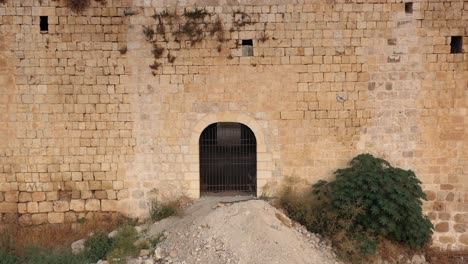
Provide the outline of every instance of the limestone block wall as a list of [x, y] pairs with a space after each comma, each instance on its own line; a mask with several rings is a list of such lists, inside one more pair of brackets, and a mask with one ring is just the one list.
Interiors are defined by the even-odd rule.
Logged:
[[[451, 249], [466, 249], [468, 245], [468, 119], [467, 107], [468, 101], [468, 2], [461, 0], [421, 0], [412, 2], [412, 10], [405, 10], [405, 2], [390, 0], [314, 0], [284, 1], [250, 0], [246, 1], [200, 0], [179, 1], [107, 0], [106, 4], [94, 2], [82, 13], [72, 13], [64, 1], [10, 1], [0, 7], [0, 220], [5, 223], [18, 221], [24, 225], [34, 224], [72, 222], [95, 212], [119, 211], [132, 216], [145, 216], [151, 199], [168, 199], [183, 194], [195, 198], [200, 196], [198, 138], [205, 127], [216, 122], [238, 122], [249, 126], [257, 137], [257, 182], [259, 195], [282, 183], [286, 177], [298, 177], [310, 182], [333, 177], [332, 173], [359, 153], [368, 152], [385, 158], [395, 165], [414, 170], [423, 183], [429, 200], [423, 205], [436, 227], [434, 246]], [[196, 42], [179, 33], [186, 25], [187, 17], [196, 7], [209, 13], [196, 23], [203, 29]], [[451, 36], [462, 36], [464, 53], [450, 54]], [[252, 40], [254, 57], [242, 56], [242, 40]], [[40, 32], [40, 16], [48, 16], [49, 32]], [[144, 32], [145, 27], [156, 32], [149, 38]]]
[[[18, 221], [23, 225], [50, 223], [73, 222], [90, 212], [117, 211], [117, 201], [127, 196], [125, 185], [125, 163], [133, 159], [135, 140], [132, 135], [133, 118], [130, 108], [130, 95], [122, 81], [126, 71], [126, 63], [118, 49], [126, 42], [127, 26], [125, 22], [126, 18], [121, 15], [124, 4], [115, 2], [115, 7], [95, 4], [83, 14], [73, 14], [63, 1], [8, 1], [0, 6], [0, 96], [1, 100], [0, 129], [0, 220], [7, 223]], [[48, 32], [40, 32], [40, 16], [48, 16]]]

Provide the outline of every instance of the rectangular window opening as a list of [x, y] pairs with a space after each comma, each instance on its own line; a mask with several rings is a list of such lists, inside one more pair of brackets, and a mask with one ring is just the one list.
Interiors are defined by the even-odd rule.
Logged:
[[460, 36], [452, 36], [451, 39], [451, 44], [450, 42], [451, 49], [451, 53], [453, 54], [460, 53], [464, 52], [462, 50], [463, 43], [462, 42], [462, 37]]
[[253, 52], [253, 41], [252, 39], [248, 39], [246, 40], [242, 40], [242, 56], [249, 57], [254, 55]]
[[44, 33], [48, 32], [49, 31], [48, 16], [40, 16], [40, 31]]
[[412, 2], [409, 2], [405, 3], [405, 13], [408, 14], [412, 14], [413, 12], [413, 4]]

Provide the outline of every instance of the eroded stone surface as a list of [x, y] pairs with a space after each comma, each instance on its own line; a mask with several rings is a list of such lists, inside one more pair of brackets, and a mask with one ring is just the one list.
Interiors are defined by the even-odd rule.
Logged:
[[[468, 3], [462, 0], [446, 1], [441, 0], [413, 2], [413, 14], [405, 14], [404, 3], [393, 1], [304, 1], [300, 4], [274, 0], [220, 1], [184, 0], [186, 6], [205, 6], [213, 15], [210, 21], [221, 19], [224, 31], [222, 44], [208, 34], [202, 42], [192, 45], [183, 39], [177, 43], [169, 32], [167, 41], [158, 35], [158, 45], [165, 48], [154, 75], [148, 65], [155, 63], [150, 45], [145, 39], [142, 27], [156, 23], [152, 15], [163, 11], [166, 4], [172, 12], [175, 5], [170, 1], [107, 1], [107, 5], [93, 5], [89, 11], [82, 14], [71, 13], [64, 2], [45, 1], [39, 6], [32, 0], [14, 6], [10, 0], [0, 6], [0, 221], [5, 222], [22, 221], [29, 224], [62, 223], [97, 211], [122, 212], [132, 216], [147, 216], [149, 201], [156, 198], [165, 199], [184, 194], [196, 199], [200, 194], [199, 136], [205, 127], [215, 122], [239, 122], [251, 127], [257, 139], [257, 194], [272, 193], [285, 178], [290, 176], [304, 178], [308, 184], [332, 177], [332, 172], [360, 153], [371, 153], [386, 159], [396, 166], [414, 170], [429, 198], [423, 208], [438, 229], [434, 237], [434, 246], [453, 249], [466, 249], [464, 231], [468, 205], [467, 95], [466, 30]], [[450, 54], [451, 36], [463, 36], [465, 54]], [[241, 42], [252, 38], [254, 57], [243, 57]], [[38, 16], [49, 16], [49, 33], [40, 32]], [[233, 15], [233, 9], [246, 14], [252, 23], [239, 27], [240, 13]], [[131, 9], [141, 11], [126, 17], [124, 11]], [[169, 50], [175, 61], [169, 62]]]

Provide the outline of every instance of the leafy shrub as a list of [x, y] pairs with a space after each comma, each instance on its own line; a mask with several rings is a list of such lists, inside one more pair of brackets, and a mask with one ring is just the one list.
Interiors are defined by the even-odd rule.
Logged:
[[141, 248], [134, 244], [138, 239], [138, 234], [136, 230], [133, 226], [125, 225], [119, 229], [118, 233], [113, 240], [112, 247], [107, 255], [107, 259], [112, 261], [112, 263], [116, 262], [117, 263], [121, 263], [119, 262], [126, 263], [124, 259], [128, 256], [136, 256]]
[[26, 264], [61, 264], [65, 263], [70, 264], [78, 264], [87, 263], [86, 259], [81, 255], [73, 255], [70, 249], [48, 250], [38, 247], [29, 247], [25, 250], [24, 255], [20, 257], [17, 263]]
[[86, 259], [90, 262], [96, 262], [100, 260], [101, 259], [105, 259], [106, 256], [113, 246], [113, 241], [109, 238], [107, 234], [103, 232], [98, 232], [89, 238], [85, 243], [85, 249], [84, 253], [83, 253]]
[[4, 251], [0, 251], [0, 263], [5, 264], [15, 264], [19, 262], [17, 257], [14, 255]]
[[420, 183], [413, 171], [393, 167], [386, 161], [368, 154], [362, 154], [352, 159], [350, 168], [340, 169], [335, 172], [336, 180], [329, 183], [322, 181], [314, 186], [314, 191], [318, 193], [322, 192], [329, 200], [329, 209], [337, 213], [341, 212], [350, 206], [362, 208], [361, 212], [356, 216], [353, 229], [367, 231], [377, 236], [381, 236], [396, 242], [401, 243], [411, 248], [421, 248], [429, 242], [433, 231], [433, 227], [429, 219], [422, 212], [422, 201], [427, 198], [421, 188]]
[[157, 201], [158, 200], [154, 200], [151, 204], [150, 211], [150, 216], [153, 221], [159, 221], [163, 219], [171, 216], [180, 214], [181, 212], [181, 204], [180, 200], [175, 200], [162, 203]]
[[430, 221], [422, 212], [422, 202], [426, 197], [420, 186], [420, 182], [412, 171], [393, 167], [385, 160], [376, 158], [369, 154], [362, 154], [354, 158], [351, 162], [351, 167], [344, 169], [340, 169], [335, 172], [336, 179], [330, 182], [320, 181], [314, 185], [310, 191], [302, 194], [295, 192], [290, 188], [285, 189], [279, 199], [279, 205], [285, 209], [290, 217], [303, 224], [312, 232], [321, 234], [332, 240], [339, 254], [352, 261], [357, 261], [375, 253], [381, 240], [386, 239], [412, 249], [420, 249], [429, 243], [433, 232], [433, 227]]
[[1, 235], [0, 238], [0, 252], [4, 252], [5, 254], [10, 253], [14, 253], [16, 245], [15, 237], [14, 236], [14, 230], [13, 232], [12, 228], [3, 228], [1, 229], [0, 230]]

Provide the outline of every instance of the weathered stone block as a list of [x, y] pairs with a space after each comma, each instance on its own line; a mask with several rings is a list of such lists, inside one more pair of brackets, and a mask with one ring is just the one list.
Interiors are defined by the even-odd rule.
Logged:
[[448, 232], [449, 230], [449, 223], [447, 222], [441, 222], [443, 223], [439, 223], [435, 225], [435, 231], [438, 232]]
[[83, 200], [71, 200], [70, 205], [70, 210], [78, 212], [81, 212], [85, 210], [85, 201]]
[[48, 212], [52, 212], [53, 210], [53, 203], [48, 201], [43, 201], [45, 202], [39, 202], [38, 209], [38, 211], [43, 213]]
[[77, 217], [76, 213], [72, 212], [66, 212], [64, 216], [64, 222], [67, 223], [73, 223], [77, 221]]
[[431, 190], [427, 190], [425, 191], [427, 198], [427, 200], [430, 201], [434, 201], [436, 198], [436, 192]]
[[113, 212], [118, 211], [118, 201], [116, 200], [102, 200], [101, 203], [101, 207], [102, 211], [111, 211]]
[[28, 202], [27, 205], [27, 212], [30, 213], [37, 213], [38, 211], [38, 203], [36, 202]]
[[27, 192], [20, 192], [19, 195], [19, 202], [28, 202], [32, 201], [32, 198], [31, 193]]
[[32, 215], [30, 214], [24, 214], [20, 216], [18, 220], [19, 224], [23, 226], [29, 226], [33, 224], [32, 219]]
[[19, 200], [19, 192], [17, 191], [9, 191], [11, 192], [6, 192], [5, 195], [5, 201], [8, 202], [18, 202]]
[[117, 194], [117, 199], [120, 200], [125, 199], [129, 197], [129, 191], [126, 189], [122, 189], [124, 190], [120, 190]]
[[54, 191], [52, 192], [47, 192], [46, 195], [46, 199], [49, 201], [54, 201], [59, 199], [59, 195], [58, 192]]
[[299, 120], [304, 118], [304, 112], [302, 111], [283, 111], [285, 112], [281, 112], [281, 119], [288, 120]]
[[99, 211], [100, 209], [100, 201], [96, 199], [87, 199], [85, 205], [85, 210], [88, 211]]
[[28, 213], [27, 208], [27, 203], [20, 203], [16, 204], [18, 205], [18, 213], [20, 214], [24, 214]]
[[101, 200], [103, 199], [107, 199], [107, 192], [105, 191], [95, 191], [94, 196], [94, 198]]
[[468, 234], [464, 234], [459, 237], [459, 242], [460, 242], [465, 245], [468, 245]]
[[455, 238], [451, 236], [440, 236], [439, 239], [440, 242], [446, 244], [453, 243], [455, 242]]
[[64, 201], [58, 200], [60, 201], [54, 201], [53, 204], [54, 212], [65, 212], [69, 210], [69, 203], [68, 201]]
[[464, 213], [462, 214], [456, 214], [454, 217], [455, 222], [458, 223], [468, 223], [468, 213]]
[[52, 224], [63, 223], [64, 223], [64, 213], [60, 213], [50, 212], [52, 213], [48, 213], [48, 222]]
[[439, 212], [439, 219], [441, 220], [448, 221], [450, 219], [451, 215], [450, 213], [441, 212], [440, 214]]
[[33, 214], [31, 219], [33, 224], [36, 225], [44, 224], [48, 222], [48, 215], [44, 213], [40, 213], [38, 214]]
[[454, 227], [455, 232], [459, 233], [463, 233], [466, 232], [467, 228], [466, 224], [455, 224]]
[[92, 191], [88, 191], [84, 190], [85, 191], [81, 191], [81, 199], [88, 199], [93, 198], [93, 193]]
[[46, 199], [46, 194], [43, 192], [35, 192], [33, 193], [32, 194], [32, 200], [36, 202], [43, 201], [47, 200]]

